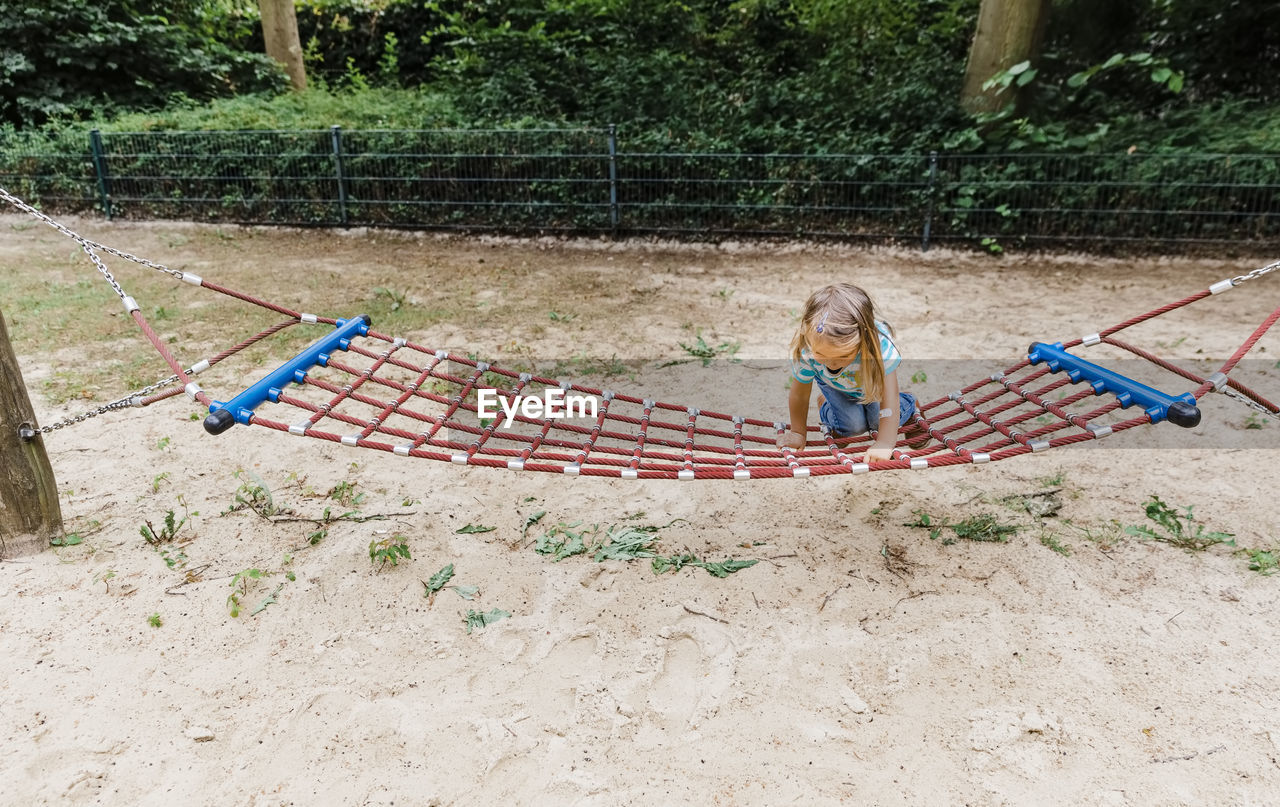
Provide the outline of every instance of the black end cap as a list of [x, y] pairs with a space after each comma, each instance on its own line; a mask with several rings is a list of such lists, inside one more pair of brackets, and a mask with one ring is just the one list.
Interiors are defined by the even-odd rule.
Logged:
[[228, 409], [219, 409], [206, 417], [203, 423], [205, 430], [212, 435], [218, 435], [230, 429], [236, 422], [234, 415]]
[[1170, 405], [1167, 415], [1169, 422], [1184, 428], [1192, 428], [1199, 425], [1201, 421], [1201, 413], [1197, 406], [1183, 401], [1177, 401]]

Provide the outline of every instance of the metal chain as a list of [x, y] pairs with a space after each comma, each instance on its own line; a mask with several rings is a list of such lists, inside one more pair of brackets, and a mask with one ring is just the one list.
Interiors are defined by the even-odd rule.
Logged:
[[179, 280], [183, 278], [183, 272], [84, 238], [67, 227], [0, 187], [0, 198], [40, 220], [80, 244], [98, 271], [107, 281], [122, 300], [128, 299], [128, 295], [103, 262], [95, 250], [99, 250], [115, 256], [167, 274]]
[[1221, 393], [1249, 407], [1275, 419], [1280, 420], [1280, 413], [1275, 412], [1263, 405], [1238, 392], [1230, 387], [1223, 387]]
[[1254, 270], [1246, 275], [1237, 276], [1231, 279], [1232, 286], [1237, 286], [1244, 282], [1255, 279], [1276, 270], [1280, 267], [1280, 260]]
[[53, 424], [43, 426], [38, 430], [42, 434], [46, 434], [84, 421], [115, 410], [140, 406], [143, 398], [160, 389], [179, 381], [176, 374], [135, 392], [126, 397], [103, 405], [94, 410], [70, 417]]
[[[102, 261], [96, 250], [166, 273], [180, 280], [184, 273], [117, 249], [86, 239], [6, 190], [0, 186], [1, 198], [77, 242], [88, 256], [98, 271], [122, 300], [128, 300], [129, 296]], [[86, 412], [40, 428], [39, 433], [46, 434], [67, 427], [115, 410], [140, 406], [143, 398], [160, 389], [177, 382], [180, 378], [175, 374], [122, 398]]]

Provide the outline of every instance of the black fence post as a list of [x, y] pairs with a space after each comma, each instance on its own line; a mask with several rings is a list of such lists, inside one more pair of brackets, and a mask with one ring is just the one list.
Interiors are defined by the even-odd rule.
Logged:
[[938, 155], [936, 151], [931, 151], [929, 157], [929, 175], [926, 193], [927, 199], [922, 238], [922, 251], [926, 252], [929, 250], [933, 216], [934, 212], [934, 201], [937, 173]]
[[334, 161], [337, 184], [340, 222], [344, 226], [348, 224], [346, 181], [343, 169], [343, 158], [341, 134], [341, 127], [333, 124], [331, 131], [332, 152]]
[[90, 133], [90, 144], [100, 201], [106, 217], [109, 222], [112, 217], [112, 211], [110, 199], [110, 181], [107, 171], [106, 160], [100, 130], [94, 128]]
[[610, 218], [611, 236], [617, 238], [620, 216], [618, 198], [617, 147], [616, 124], [608, 124], [609, 175], [610, 199]]

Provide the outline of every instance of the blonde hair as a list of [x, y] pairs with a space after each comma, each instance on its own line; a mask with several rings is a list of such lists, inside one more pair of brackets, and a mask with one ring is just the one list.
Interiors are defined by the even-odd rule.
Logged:
[[865, 290], [849, 283], [837, 283], [823, 287], [812, 293], [806, 302], [799, 326], [790, 344], [792, 361], [802, 362], [802, 350], [811, 347], [816, 336], [820, 335], [839, 348], [853, 350], [856, 346], [861, 352], [861, 370], [859, 380], [867, 400], [878, 401], [883, 391], [885, 374], [874, 305]]

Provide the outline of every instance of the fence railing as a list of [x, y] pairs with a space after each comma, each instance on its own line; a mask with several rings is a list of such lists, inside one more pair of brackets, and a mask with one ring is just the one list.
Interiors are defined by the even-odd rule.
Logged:
[[304, 131], [92, 133], [82, 154], [36, 154], [0, 145], [0, 183], [55, 210], [99, 209], [107, 216], [323, 226], [357, 225], [531, 233], [662, 234], [683, 237], [769, 236], [883, 240], [921, 244], [966, 241], [996, 247], [1015, 244], [1234, 244], [1261, 247], [1280, 244], [1280, 154], [1106, 155], [983, 154], [765, 154], [628, 152], [613, 126], [598, 129], [485, 131], [469, 130], [344, 131], [338, 127]]

